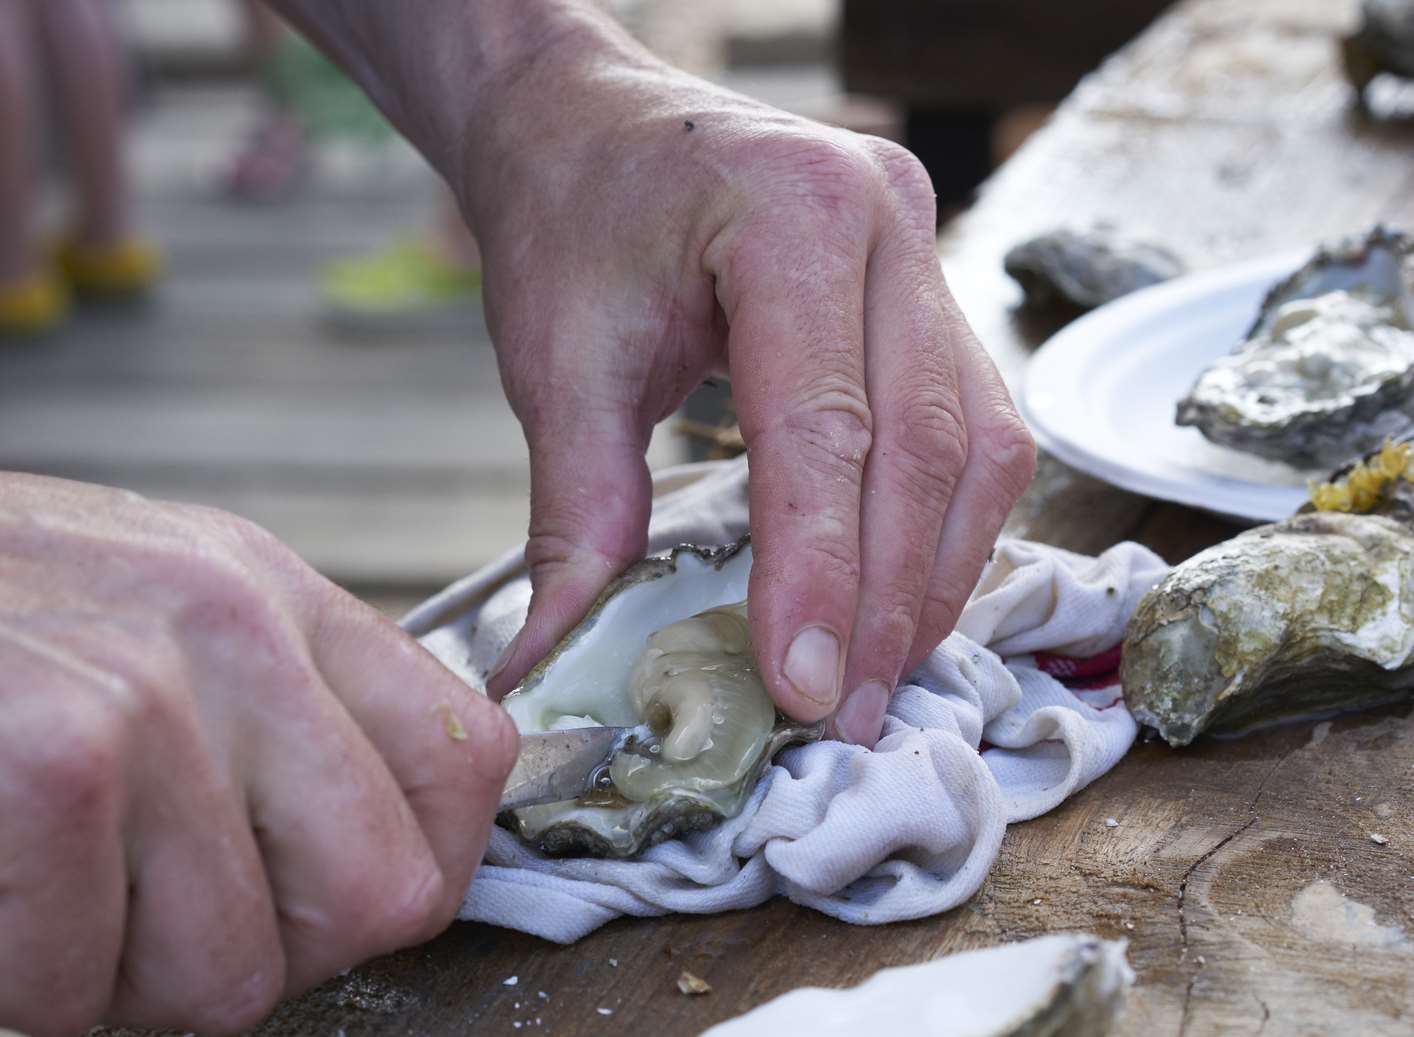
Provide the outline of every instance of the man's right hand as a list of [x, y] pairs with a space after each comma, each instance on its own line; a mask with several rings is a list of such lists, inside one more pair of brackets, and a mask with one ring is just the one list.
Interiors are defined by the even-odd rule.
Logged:
[[72, 1034], [97, 1021], [226, 1033], [253, 1025], [283, 998], [377, 954], [424, 941], [450, 921], [479, 860], [518, 743], [506, 714], [454, 677], [393, 624], [314, 573], [271, 535], [233, 516], [203, 508], [150, 502], [129, 493], [39, 477], [0, 473], [0, 963], [0, 1024], [37, 1035]]

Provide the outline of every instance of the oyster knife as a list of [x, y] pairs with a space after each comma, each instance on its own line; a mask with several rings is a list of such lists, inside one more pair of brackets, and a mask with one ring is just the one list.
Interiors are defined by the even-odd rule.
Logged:
[[642, 725], [637, 727], [588, 727], [521, 735], [519, 756], [507, 780], [500, 803], [500, 810], [510, 810], [533, 805], [575, 799], [593, 790], [610, 788], [609, 765], [615, 755], [626, 751], [648, 756], [656, 755], [658, 746], [650, 728]]

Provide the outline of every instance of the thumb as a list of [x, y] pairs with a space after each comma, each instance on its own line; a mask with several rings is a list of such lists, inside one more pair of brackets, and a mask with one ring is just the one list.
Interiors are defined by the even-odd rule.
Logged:
[[584, 616], [604, 587], [628, 565], [644, 556], [651, 499], [651, 481], [645, 457], [646, 435], [631, 412], [625, 411], [560, 413], [548, 421], [525, 425], [531, 464], [531, 514], [526, 556], [533, 591], [527, 622], [501, 655], [487, 679], [488, 695], [499, 700]]

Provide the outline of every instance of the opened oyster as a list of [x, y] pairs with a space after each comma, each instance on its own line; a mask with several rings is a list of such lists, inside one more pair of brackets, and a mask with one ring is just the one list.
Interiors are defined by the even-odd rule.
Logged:
[[1120, 675], [1128, 704], [1139, 722], [1155, 728], [1172, 745], [1186, 745], [1203, 730], [1233, 732], [1283, 721], [1372, 706], [1405, 696], [1414, 688], [1414, 533], [1398, 516], [1408, 516], [1412, 489], [1410, 445], [1390, 444], [1330, 482], [1313, 487], [1314, 509], [1279, 523], [1258, 527], [1188, 559], [1145, 597], [1129, 623]]
[[1414, 429], [1414, 239], [1378, 226], [1367, 237], [1320, 250], [1308, 264], [1272, 289], [1244, 343], [1203, 372], [1188, 395], [1177, 404], [1177, 424], [1196, 426], [1209, 441], [1299, 467], [1330, 467]]
[[632, 726], [647, 722], [659, 737], [660, 750], [654, 757], [623, 752], [610, 763], [611, 788], [574, 801], [523, 808], [511, 813], [511, 826], [523, 838], [553, 855], [580, 853], [624, 858], [675, 834], [705, 828], [739, 812], [772, 755], [788, 742], [819, 738], [821, 725], [800, 725], [778, 715], [759, 676], [749, 639], [745, 597], [752, 552], [745, 542], [725, 548], [679, 547], [666, 557], [648, 559], [631, 568], [605, 591], [590, 613], [502, 703], [521, 731], [546, 731], [593, 725]]
[[1161, 246], [1125, 239], [1109, 226], [1100, 225], [1085, 233], [1060, 228], [1014, 246], [1004, 257], [1004, 270], [1021, 285], [1028, 303], [1039, 307], [1061, 302], [1088, 310], [1135, 291], [1172, 278], [1184, 272], [1183, 262]]
[[1342, 40], [1342, 54], [1345, 73], [1354, 88], [1361, 107], [1368, 109], [1368, 87], [1381, 73], [1414, 80], [1414, 0], [1363, 0], [1361, 25], [1357, 31]]

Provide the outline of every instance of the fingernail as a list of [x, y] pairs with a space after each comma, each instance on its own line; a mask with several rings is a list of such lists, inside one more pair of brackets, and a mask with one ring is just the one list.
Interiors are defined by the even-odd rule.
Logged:
[[834, 633], [822, 626], [811, 626], [800, 631], [789, 646], [784, 663], [784, 676], [802, 696], [821, 706], [832, 707], [838, 701], [840, 689], [840, 641]]
[[883, 681], [871, 681], [854, 690], [844, 701], [835, 719], [836, 730], [842, 739], [854, 744], [872, 747], [878, 738], [890, 696], [889, 687]]

